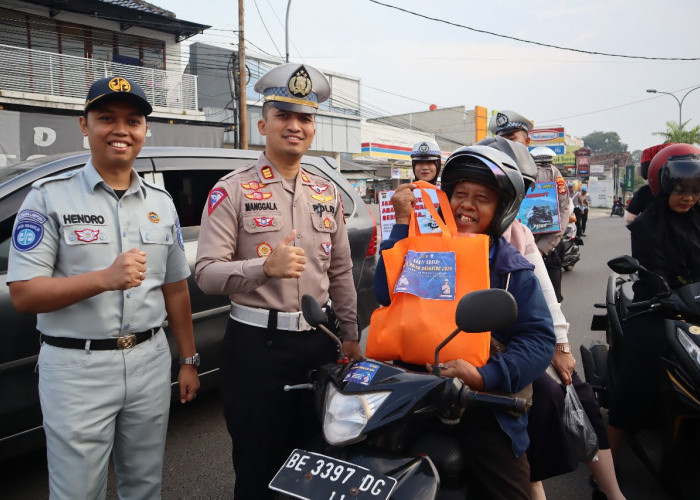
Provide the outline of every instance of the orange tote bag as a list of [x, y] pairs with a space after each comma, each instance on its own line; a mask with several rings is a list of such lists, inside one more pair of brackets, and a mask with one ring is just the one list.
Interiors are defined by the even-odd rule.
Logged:
[[[417, 181], [425, 207], [443, 232], [421, 234], [415, 211], [411, 215], [408, 237], [396, 243], [395, 247], [383, 251], [382, 256], [386, 269], [391, 305], [375, 310], [371, 318], [366, 349], [367, 356], [379, 360], [400, 360], [411, 363], [433, 363], [435, 348], [456, 328], [455, 315], [458, 302], [467, 292], [489, 288], [489, 273], [488, 262], [489, 240], [487, 235], [458, 234], [456, 224], [446, 194], [429, 183]], [[482, 366], [488, 361], [490, 345], [490, 332], [474, 333], [462, 332], [440, 351], [440, 362], [462, 358], [476, 366]], [[438, 214], [426, 189], [436, 189], [445, 223]], [[497, 311], [484, 311], [484, 314], [497, 314]]]

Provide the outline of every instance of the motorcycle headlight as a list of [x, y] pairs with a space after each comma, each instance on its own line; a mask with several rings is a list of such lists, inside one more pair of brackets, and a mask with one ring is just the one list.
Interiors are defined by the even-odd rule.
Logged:
[[679, 341], [687, 353], [694, 361], [700, 367], [700, 348], [689, 336], [682, 328], [677, 328], [677, 336]]
[[340, 393], [333, 383], [328, 383], [324, 405], [324, 420], [323, 425], [324, 437], [329, 444], [340, 445], [358, 441], [364, 437], [362, 433], [367, 423], [389, 395], [390, 391], [348, 395]]

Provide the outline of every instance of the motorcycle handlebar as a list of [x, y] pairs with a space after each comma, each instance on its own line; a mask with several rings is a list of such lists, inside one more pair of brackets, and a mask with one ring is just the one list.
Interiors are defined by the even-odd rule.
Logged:
[[648, 308], [657, 304], [658, 304], [658, 299], [650, 299], [652, 300], [647, 300], [636, 302], [629, 304], [628, 309], [628, 310], [632, 311], [644, 309]]
[[465, 388], [462, 394], [462, 398], [463, 406], [471, 405], [486, 406], [525, 415], [529, 407], [529, 403], [526, 399], [522, 398], [498, 395], [482, 392], [475, 391]]

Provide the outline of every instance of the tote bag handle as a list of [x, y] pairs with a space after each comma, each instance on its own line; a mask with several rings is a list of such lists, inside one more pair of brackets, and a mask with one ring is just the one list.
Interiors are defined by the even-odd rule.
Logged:
[[[442, 232], [442, 237], [446, 238], [450, 238], [457, 234], [456, 222], [449, 203], [446, 193], [435, 186], [425, 181], [415, 181], [413, 184], [417, 186], [421, 193], [423, 203], [429, 213], [440, 228]], [[415, 209], [411, 214], [411, 220], [409, 224], [409, 238], [421, 234]], [[439, 215], [426, 189], [431, 189], [436, 191], [441, 209], [444, 219]]]

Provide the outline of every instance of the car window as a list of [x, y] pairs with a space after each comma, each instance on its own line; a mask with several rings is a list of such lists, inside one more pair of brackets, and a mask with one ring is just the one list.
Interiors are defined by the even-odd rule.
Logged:
[[162, 173], [164, 186], [173, 198], [180, 221], [182, 227], [200, 226], [202, 211], [206, 203], [209, 192], [219, 179], [235, 168], [248, 163], [248, 161], [225, 158], [209, 158], [175, 157], [173, 158], [154, 158], [156, 170]]
[[[355, 204], [350, 194], [346, 191], [344, 186], [340, 185], [333, 181], [337, 186], [339, 190], [343, 204], [345, 217], [351, 216], [354, 211], [354, 206]], [[318, 175], [327, 179], [331, 180], [328, 174], [324, 173], [321, 169], [314, 165], [306, 163], [304, 163], [302, 168], [313, 174]]]
[[10, 250], [12, 230], [15, 218], [15, 214], [11, 217], [0, 222], [0, 273], [3, 273], [7, 272], [8, 266], [9, 250]]

